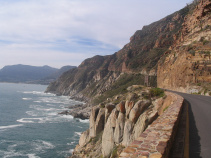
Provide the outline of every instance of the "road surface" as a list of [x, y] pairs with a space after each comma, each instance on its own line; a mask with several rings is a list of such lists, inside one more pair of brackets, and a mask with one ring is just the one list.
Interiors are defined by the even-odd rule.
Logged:
[[177, 92], [173, 92], [181, 95], [185, 99], [188, 101], [189, 105], [189, 154], [190, 158], [211, 158], [211, 97], [207, 96], [195, 95], [188, 94]]

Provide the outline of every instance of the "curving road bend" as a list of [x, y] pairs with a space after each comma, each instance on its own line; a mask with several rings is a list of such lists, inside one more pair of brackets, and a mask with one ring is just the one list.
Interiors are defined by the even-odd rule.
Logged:
[[189, 154], [190, 158], [210, 158], [211, 156], [211, 97], [207, 96], [195, 95], [188, 94], [177, 92], [173, 92], [182, 96], [189, 104]]

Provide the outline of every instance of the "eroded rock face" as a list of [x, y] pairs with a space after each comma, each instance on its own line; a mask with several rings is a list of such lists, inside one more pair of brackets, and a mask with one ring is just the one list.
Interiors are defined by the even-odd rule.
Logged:
[[83, 147], [81, 146], [83, 146], [90, 140], [89, 135], [89, 128], [88, 130], [82, 133], [79, 140], [79, 146]]
[[150, 105], [150, 101], [138, 101], [131, 110], [129, 116], [130, 121], [133, 121], [131, 122], [136, 123], [137, 120], [143, 111]]
[[147, 116], [147, 112], [145, 112], [141, 115], [140, 116], [137, 121], [134, 127], [133, 132], [133, 140], [134, 140], [139, 137], [142, 132], [143, 132], [147, 125], [147, 122], [146, 121], [148, 117]]
[[[210, 58], [211, 47], [210, 42], [211, 44], [211, 29], [210, 25], [211, 21], [210, 15], [211, 11], [211, 1], [207, 0], [202, 0], [192, 11], [193, 13], [186, 16], [184, 20], [183, 27], [181, 31], [181, 35], [178, 39], [174, 47], [173, 45], [166, 56], [161, 59], [158, 64], [157, 76], [158, 86], [162, 88], [178, 91], [190, 93], [195, 91], [191, 91], [194, 89], [200, 88], [200, 86], [196, 87], [201, 83], [207, 84], [211, 83], [211, 66], [210, 62], [211, 56]], [[195, 90], [196, 93], [202, 90]]]
[[95, 124], [100, 108], [99, 107], [95, 107], [93, 108], [92, 108], [90, 117], [89, 121], [90, 119], [90, 129], [89, 127], [90, 131], [90, 137], [95, 137], [96, 135], [96, 129]]
[[125, 104], [126, 114], [126, 116], [127, 118], [129, 114], [134, 105], [134, 101], [129, 101], [127, 100]]
[[129, 120], [127, 120], [125, 124], [124, 129], [123, 140], [122, 145], [127, 146], [131, 143], [132, 139], [131, 141], [132, 134], [132, 131], [134, 126], [133, 122]]
[[125, 115], [124, 114], [120, 112], [118, 116], [118, 119], [116, 121], [116, 125], [114, 133], [114, 139], [115, 143], [118, 143], [118, 145], [121, 141], [122, 143], [124, 130], [125, 119]]
[[95, 124], [95, 132], [96, 134], [99, 133], [104, 130], [105, 118], [105, 109], [102, 109], [102, 107], [99, 111], [98, 116], [97, 114], [97, 118]]
[[116, 108], [119, 112], [124, 113], [126, 112], [125, 105], [125, 103], [126, 102], [122, 101], [116, 106]]
[[106, 124], [104, 130], [102, 137], [102, 153], [104, 157], [110, 156], [112, 149], [113, 151], [114, 145], [114, 127], [112, 125], [113, 119], [112, 121], [113, 117], [113, 116], [110, 115]]

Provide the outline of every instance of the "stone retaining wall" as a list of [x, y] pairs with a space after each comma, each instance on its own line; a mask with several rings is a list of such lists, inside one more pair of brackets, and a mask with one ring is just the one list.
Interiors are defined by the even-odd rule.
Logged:
[[177, 129], [182, 106], [184, 99], [180, 96], [176, 94], [168, 92], [165, 93], [167, 93], [173, 97], [176, 97], [176, 99], [161, 116], [157, 117], [159, 118], [153, 122], [136, 140], [123, 150], [119, 157], [124, 158], [168, 158], [169, 152], [172, 146], [173, 141], [176, 134]]

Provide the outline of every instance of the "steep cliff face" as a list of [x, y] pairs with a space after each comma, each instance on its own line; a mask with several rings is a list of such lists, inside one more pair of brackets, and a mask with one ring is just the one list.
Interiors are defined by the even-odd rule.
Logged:
[[56, 93], [62, 95], [69, 95], [73, 96], [78, 99], [89, 100], [89, 98], [96, 98], [101, 95], [110, 90], [111, 90], [115, 83], [123, 80], [119, 78], [121, 78], [123, 74], [133, 75], [136, 74], [143, 75], [135, 80], [140, 82], [135, 84], [145, 84], [153, 86], [156, 86], [157, 64], [160, 58], [179, 36], [179, 30], [181, 30], [185, 15], [189, 12], [187, 7], [179, 11], [162, 19], [147, 26], [144, 26], [142, 30], [136, 31], [136, 33], [131, 37], [130, 42], [126, 45], [119, 51], [112, 55], [106, 56], [96, 56], [92, 58], [86, 60], [77, 68], [65, 73], [55, 82], [51, 83], [47, 89], [47, 92], [51, 92]]
[[211, 90], [211, 37], [211, 1], [207, 0], [202, 0], [196, 6], [185, 18], [181, 32], [179, 37], [175, 44], [168, 52], [159, 62], [157, 74], [157, 78], [158, 86], [163, 88], [192, 93], [208, 94], [208, 91]]

